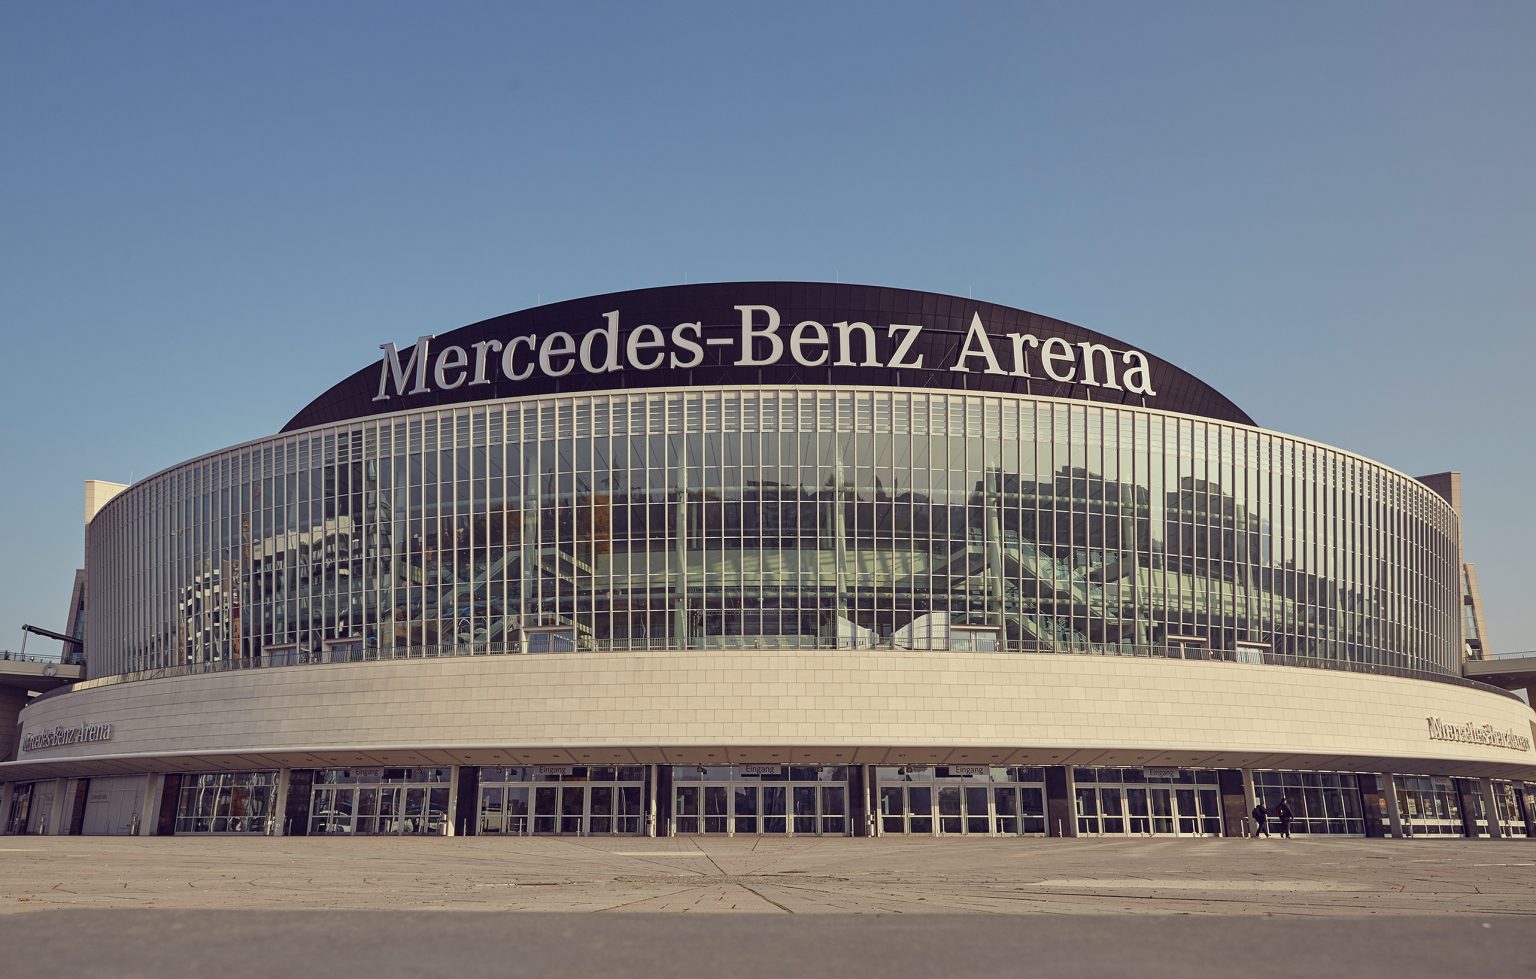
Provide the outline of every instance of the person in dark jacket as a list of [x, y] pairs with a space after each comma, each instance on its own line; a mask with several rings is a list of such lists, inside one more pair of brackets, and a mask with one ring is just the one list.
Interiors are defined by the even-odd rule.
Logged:
[[1267, 822], [1269, 813], [1260, 798], [1252, 811], [1254, 823], [1252, 838], [1257, 839], [1262, 833], [1266, 838], [1270, 836]]
[[1287, 799], [1282, 798], [1276, 810], [1276, 815], [1280, 821], [1280, 836], [1287, 839], [1291, 838], [1290, 825], [1294, 817]]

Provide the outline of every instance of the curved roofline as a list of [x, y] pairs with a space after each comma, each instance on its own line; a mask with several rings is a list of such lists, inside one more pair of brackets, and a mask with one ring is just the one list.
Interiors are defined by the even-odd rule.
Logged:
[[[325, 390], [289, 420], [283, 432], [419, 407], [491, 401], [526, 395], [722, 385], [882, 386], [986, 392], [998, 391], [1147, 407], [1250, 425], [1254, 420], [1229, 398], [1187, 370], [1108, 334], [1016, 307], [951, 294], [863, 284], [762, 280], [682, 284], [618, 291], [548, 303], [480, 320], [439, 335], [427, 334], [428, 355], [386, 344], [394, 361], [381, 357]], [[777, 326], [771, 361], [743, 352], [732, 362], [737, 336], [748, 347], [745, 322], [770, 307]], [[577, 369], [576, 343], [586, 346], [593, 333], [609, 335], [601, 345], [612, 367], [579, 358], [597, 373]], [[808, 340], [820, 360], [808, 363], [790, 337], [809, 316], [822, 329]], [[619, 357], [618, 347], [636, 356], [636, 330], [650, 328], [657, 342], [644, 344], [650, 366]], [[547, 373], [550, 334], [565, 335], [554, 356], [564, 360], [560, 373]], [[462, 359], [449, 365], [457, 383], [448, 384], [441, 372], [444, 353], [454, 347]], [[682, 363], [665, 348], [667, 330], [692, 363]], [[1136, 390], [1132, 357], [1145, 364], [1146, 390]], [[984, 358], [971, 347], [977, 323], [990, 350]], [[434, 350], [438, 359], [436, 390], [427, 383]], [[391, 378], [396, 393], [384, 393]]]

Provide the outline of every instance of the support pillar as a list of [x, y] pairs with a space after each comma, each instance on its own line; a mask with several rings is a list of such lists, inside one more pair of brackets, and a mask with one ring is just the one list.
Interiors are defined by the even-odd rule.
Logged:
[[315, 769], [290, 769], [285, 771], [286, 778], [281, 783], [282, 804], [278, 811], [282, 817], [281, 835], [304, 836], [309, 835], [311, 797], [315, 774]]
[[290, 769], [284, 768], [279, 770], [278, 779], [269, 820], [272, 824], [268, 827], [266, 835], [275, 836], [281, 836], [292, 835], [287, 825], [287, 820], [286, 816], [290, 782]]
[[1476, 825], [1476, 817], [1481, 798], [1475, 787], [1470, 784], [1473, 780], [1461, 778], [1452, 778], [1452, 784], [1456, 793], [1464, 838], [1479, 838], [1480, 834]]
[[1247, 801], [1252, 791], [1251, 773], [1241, 769], [1223, 769], [1218, 771], [1218, 783], [1220, 792], [1223, 817], [1223, 836], [1243, 838], [1249, 834], [1249, 813], [1253, 807]]
[[1384, 773], [1380, 776], [1385, 795], [1390, 833], [1393, 838], [1403, 838], [1407, 835], [1404, 830], [1394, 775], [1390, 773]]
[[869, 835], [870, 824], [868, 794], [866, 790], [865, 774], [866, 766], [852, 765], [848, 766], [849, 780], [846, 792], [849, 807], [850, 835], [861, 838]]
[[1496, 840], [1503, 838], [1504, 834], [1497, 797], [1492, 785], [1491, 779], [1484, 777], [1477, 780], [1478, 788], [1482, 797], [1489, 837]]
[[152, 773], [145, 776], [138, 811], [139, 815], [134, 835], [146, 836], [155, 835], [158, 828], [166, 778], [164, 774]]
[[651, 765], [653, 792], [649, 833], [654, 836], [672, 836], [675, 832], [672, 816], [673, 788], [672, 768], [670, 764]]
[[864, 766], [865, 778], [867, 817], [868, 823], [867, 830], [869, 837], [879, 837], [884, 835], [883, 818], [883, 813], [880, 806], [879, 787], [876, 766], [868, 765]]
[[1074, 837], [1078, 836], [1075, 809], [1075, 786], [1070, 767], [1064, 766], [1047, 766], [1045, 772], [1047, 835], [1051, 837]]
[[[1526, 826], [1527, 840], [1536, 840], [1536, 784], [1526, 783], [1521, 787], [1517, 788], [1517, 799]], [[1, 813], [9, 809], [0, 809]]]
[[[84, 822], [89, 799], [91, 778], [81, 778], [71, 781], [72, 792], [66, 792], [66, 797], [72, 797], [71, 807], [66, 830], [60, 830], [68, 835], [82, 835]], [[108, 833], [112, 832], [109, 826]]]
[[453, 815], [450, 824], [452, 828], [451, 833], [463, 836], [479, 835], [479, 767], [472, 765], [462, 765], [457, 768], [454, 784], [454, 794], [449, 807]]
[[[180, 801], [180, 791], [184, 775], [172, 773], [161, 776], [160, 799], [152, 835], [163, 836], [175, 835], [176, 823]], [[264, 831], [270, 836], [275, 815], [269, 809], [267, 826]]]

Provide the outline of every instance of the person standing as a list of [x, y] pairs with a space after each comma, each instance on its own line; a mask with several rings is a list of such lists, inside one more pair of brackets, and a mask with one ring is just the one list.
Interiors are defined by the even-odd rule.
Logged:
[[1293, 819], [1293, 813], [1287, 799], [1283, 796], [1276, 810], [1276, 814], [1280, 821], [1280, 832], [1281, 838], [1291, 839], [1290, 826]]
[[1260, 797], [1252, 811], [1254, 826], [1252, 838], [1257, 839], [1261, 834], [1267, 837], [1271, 836], [1267, 824], [1268, 812]]

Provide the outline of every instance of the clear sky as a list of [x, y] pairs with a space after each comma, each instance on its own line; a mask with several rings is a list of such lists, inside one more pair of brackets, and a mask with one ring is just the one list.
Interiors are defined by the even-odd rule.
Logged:
[[19, 648], [23, 621], [61, 629], [81, 548], [82, 480], [129, 481], [203, 452], [275, 432], [318, 392], [379, 356], [377, 347], [556, 299], [684, 281], [786, 279], [858, 281], [974, 296], [1080, 323], [1167, 358], [1221, 389], [1265, 426], [1357, 451], [1415, 475], [1458, 468], [1466, 478], [1468, 557], [1479, 565], [1494, 650], [1536, 649], [1532, 598], [1536, 264], [1536, 4], [1381, 3], [688, 3], [10, 3], [0, 6], [0, 310], [4, 478], [0, 482], [0, 648]]

